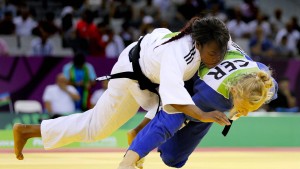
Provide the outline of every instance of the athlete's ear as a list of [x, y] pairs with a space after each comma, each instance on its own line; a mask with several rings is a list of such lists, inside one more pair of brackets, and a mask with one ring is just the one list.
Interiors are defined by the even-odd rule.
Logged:
[[196, 47], [200, 52], [201, 48], [201, 43], [200, 45], [197, 41], [195, 44], [196, 44]]

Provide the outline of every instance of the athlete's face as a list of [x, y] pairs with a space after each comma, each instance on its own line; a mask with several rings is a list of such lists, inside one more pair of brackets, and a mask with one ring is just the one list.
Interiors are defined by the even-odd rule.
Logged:
[[212, 41], [209, 42], [203, 45], [196, 43], [196, 46], [200, 53], [201, 61], [203, 63], [209, 68], [212, 68], [219, 64], [223, 59], [224, 58], [224, 54], [217, 43], [218, 42]]

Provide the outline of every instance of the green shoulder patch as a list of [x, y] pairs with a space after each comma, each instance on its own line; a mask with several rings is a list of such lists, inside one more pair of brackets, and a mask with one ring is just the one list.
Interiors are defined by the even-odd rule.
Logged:
[[179, 34], [181, 32], [175, 32], [167, 34], [163, 37], [163, 39], [167, 38], [171, 38]]

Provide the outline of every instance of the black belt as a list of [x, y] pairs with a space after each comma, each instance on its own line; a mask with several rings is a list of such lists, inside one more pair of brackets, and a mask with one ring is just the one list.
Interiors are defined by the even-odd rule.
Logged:
[[[140, 66], [139, 62], [140, 54], [139, 54], [141, 49], [140, 46], [140, 45], [143, 38], [144, 37], [140, 38], [138, 42], [129, 52], [129, 59], [132, 64], [133, 70], [133, 72], [122, 72], [105, 76], [100, 77], [95, 80], [99, 80], [98, 81], [113, 79], [122, 78], [128, 78], [133, 80], [137, 80], [140, 88], [142, 90], [148, 90], [158, 95], [159, 99], [157, 111], [155, 112], [158, 112], [161, 99], [159, 94], [157, 90], [157, 87], [160, 85], [150, 81], [143, 73]], [[231, 126], [232, 125], [228, 126], [225, 126], [225, 127], [222, 133], [225, 137], [226, 136]], [[187, 82], [186, 85], [188, 82], [187, 80]]]
[[226, 136], [227, 135], [229, 131], [231, 126], [232, 126], [233, 122], [233, 120], [229, 120], [231, 124], [232, 125], [226, 125], [223, 130], [222, 133], [225, 138]]
[[159, 95], [157, 89], [157, 87], [160, 85], [155, 83], [154, 83], [149, 80], [143, 73], [140, 66], [139, 62], [140, 54], [139, 54], [141, 49], [140, 46], [141, 40], [142, 42], [143, 36], [134, 47], [130, 50], [129, 55], [129, 59], [131, 63], [132, 61], [133, 71], [139, 84], [140, 89], [143, 90], [148, 90]]
[[154, 83], [144, 75], [141, 69], [139, 62], [140, 54], [139, 54], [141, 49], [140, 46], [140, 45], [143, 38], [144, 37], [140, 38], [137, 44], [130, 50], [129, 55], [129, 59], [132, 64], [133, 70], [133, 72], [122, 72], [105, 76], [100, 77], [95, 80], [99, 80], [98, 81], [113, 79], [122, 78], [128, 78], [133, 80], [137, 80], [140, 88], [142, 90], [148, 90], [158, 95], [159, 99], [157, 111], [159, 110], [159, 106], [160, 102], [161, 101], [160, 96], [157, 90], [159, 84]]

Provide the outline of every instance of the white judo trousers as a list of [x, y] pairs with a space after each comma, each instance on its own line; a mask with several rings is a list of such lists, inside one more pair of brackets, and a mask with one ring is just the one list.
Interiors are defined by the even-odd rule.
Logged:
[[[108, 88], [98, 101], [94, 108], [83, 113], [75, 114], [55, 119], [47, 120], [42, 121], [41, 128], [41, 133], [44, 146], [45, 149], [51, 149], [63, 146], [73, 142], [93, 142], [107, 137], [115, 131], [131, 118], [138, 110], [140, 106], [149, 112], [153, 116], [157, 109], [159, 100], [157, 95], [147, 90], [140, 90], [138, 82], [127, 78], [121, 78], [119, 79], [113, 79], [109, 81]], [[154, 30], [151, 34], [145, 36], [141, 44], [140, 58], [139, 63], [144, 74], [153, 82], [159, 84], [159, 92], [163, 109], [169, 113], [179, 113], [171, 104], [191, 105], [195, 105], [191, 97], [184, 87], [184, 81], [192, 78], [199, 68], [201, 60], [199, 51], [196, 48], [193, 39], [189, 36], [185, 36], [175, 42], [166, 44], [162, 47], [158, 47], [167, 40], [165, 36], [173, 32], [164, 28], [159, 28]], [[136, 43], [136, 42], [124, 49], [120, 56], [111, 73], [116, 73], [129, 71], [132, 72], [132, 65], [129, 59], [128, 53]]]
[[[154, 111], [155, 112], [158, 105], [158, 96], [155, 94], [146, 90], [140, 90], [137, 81], [125, 78], [113, 79], [109, 81], [108, 88], [100, 98], [94, 108], [82, 113], [79, 113], [54, 119], [46, 120], [42, 121], [41, 126], [41, 132], [43, 144], [45, 149], [52, 149], [64, 146], [73, 142], [91, 142], [103, 139], [110, 135], [135, 115], [141, 105], [146, 110]], [[124, 50], [120, 55], [118, 61], [113, 67], [112, 74], [115, 73], [127, 71], [132, 71], [132, 65], [128, 57], [129, 50], [137, 43], [133, 43]]]

